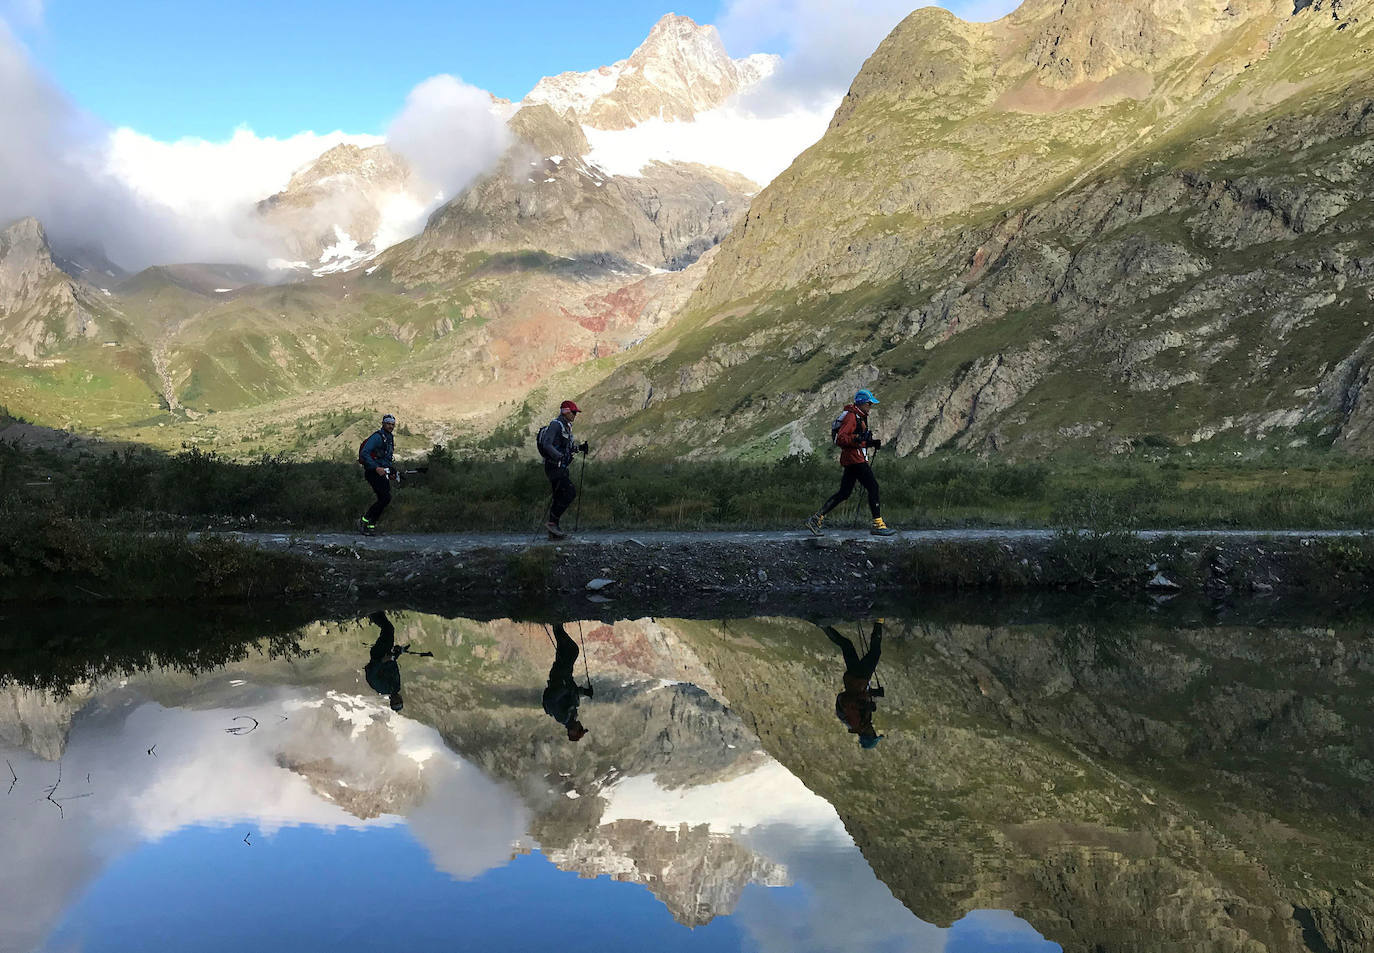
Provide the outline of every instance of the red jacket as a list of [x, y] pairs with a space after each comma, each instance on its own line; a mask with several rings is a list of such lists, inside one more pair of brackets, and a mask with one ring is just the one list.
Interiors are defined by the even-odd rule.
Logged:
[[867, 462], [868, 458], [866, 448], [868, 444], [858, 436], [868, 431], [868, 417], [853, 404], [845, 405], [845, 416], [836, 435], [835, 443], [843, 449], [839, 461], [841, 466]]

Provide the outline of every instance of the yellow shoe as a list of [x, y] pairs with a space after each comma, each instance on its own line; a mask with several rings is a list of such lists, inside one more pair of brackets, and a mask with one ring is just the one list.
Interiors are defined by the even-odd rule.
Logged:
[[823, 514], [817, 513], [807, 518], [805, 525], [809, 531], [814, 535], [819, 536], [823, 534], [823, 529], [822, 525], [825, 518]]
[[881, 517], [877, 517], [873, 519], [870, 531], [871, 535], [887, 537], [896, 535], [897, 531], [889, 528]]

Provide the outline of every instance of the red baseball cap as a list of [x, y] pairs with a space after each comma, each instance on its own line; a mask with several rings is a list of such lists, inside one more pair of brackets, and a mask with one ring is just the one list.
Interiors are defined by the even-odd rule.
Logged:
[[575, 413], [580, 413], [580, 409], [576, 404], [576, 403], [570, 400], [565, 400], [560, 406], [560, 412], [564, 410], [570, 410]]

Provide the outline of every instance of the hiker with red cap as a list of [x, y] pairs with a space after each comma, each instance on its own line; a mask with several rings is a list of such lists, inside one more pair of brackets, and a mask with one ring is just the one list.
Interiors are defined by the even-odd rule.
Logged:
[[881, 447], [882, 441], [874, 437], [869, 425], [869, 410], [880, 401], [869, 389], [861, 389], [855, 395], [853, 403], [846, 405], [840, 416], [832, 423], [832, 441], [842, 449], [840, 460], [842, 477], [839, 490], [824, 502], [822, 508], [806, 520], [806, 526], [814, 535], [822, 535], [824, 518], [833, 510], [850, 497], [857, 483], [866, 489], [872, 521], [870, 533], [876, 536], [893, 536], [897, 532], [887, 526], [881, 515], [878, 484], [870, 462], [872, 454]]
[[537, 444], [551, 488], [551, 499], [545, 526], [550, 539], [565, 539], [570, 535], [560, 528], [560, 518], [576, 497], [577, 492], [570, 474], [570, 465], [575, 452], [587, 453], [589, 447], [585, 441], [580, 444], [574, 442], [572, 428], [573, 421], [580, 410], [574, 401], [566, 400], [561, 403], [559, 416], [539, 431]]
[[562, 623], [555, 623], [553, 627], [555, 650], [555, 660], [550, 669], [546, 687], [542, 696], [542, 705], [545, 712], [559, 724], [565, 727], [568, 740], [576, 743], [589, 732], [578, 718], [581, 697], [593, 695], [590, 680], [585, 688], [577, 684], [574, 674], [575, 663], [580, 654], [578, 646], [569, 635]]

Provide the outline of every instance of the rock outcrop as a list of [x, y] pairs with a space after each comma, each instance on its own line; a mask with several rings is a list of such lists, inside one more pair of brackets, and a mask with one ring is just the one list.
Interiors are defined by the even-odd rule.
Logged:
[[24, 218], [10, 224], [0, 234], [0, 347], [28, 360], [39, 358], [74, 340], [93, 338], [100, 332], [92, 311], [77, 285], [55, 262], [42, 225], [35, 218]]

